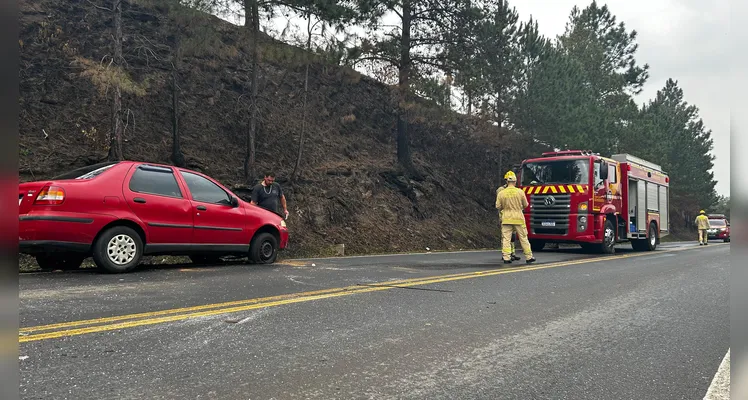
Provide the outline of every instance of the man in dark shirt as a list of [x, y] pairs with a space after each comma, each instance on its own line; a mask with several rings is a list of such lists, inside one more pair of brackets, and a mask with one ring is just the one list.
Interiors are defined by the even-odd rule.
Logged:
[[[260, 207], [281, 215], [287, 219], [288, 215], [286, 199], [280, 186], [280, 185], [274, 182], [274, 173], [270, 172], [265, 172], [263, 180], [253, 188], [251, 199], [252, 199], [251, 203]], [[283, 212], [279, 214], [279, 203], [282, 207]]]

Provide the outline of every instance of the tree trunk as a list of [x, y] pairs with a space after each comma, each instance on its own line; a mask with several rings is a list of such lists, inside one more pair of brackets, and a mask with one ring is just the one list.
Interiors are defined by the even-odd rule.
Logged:
[[[122, 139], [123, 133], [123, 127], [121, 117], [122, 107], [121, 90], [118, 83], [115, 83], [112, 113], [112, 124], [108, 159], [112, 161], [119, 161], [123, 159]], [[123, 36], [122, 25], [121, 0], [113, 0], [114, 39], [114, 56], [112, 66], [116, 68], [123, 66], [122, 57], [122, 44]]]
[[473, 102], [473, 97], [472, 93], [468, 92], [467, 95], [467, 112], [468, 116], [472, 116]]
[[172, 129], [173, 137], [172, 160], [176, 166], [185, 167], [186, 163], [181, 148], [179, 126], [179, 87], [178, 83], [179, 59], [179, 39], [177, 36], [177, 41], [175, 49], [175, 53], [172, 65]]
[[244, 7], [245, 17], [244, 26], [247, 30], [251, 32], [253, 25], [252, 21], [253, 21], [252, 11], [254, 8], [254, 4], [256, 4], [257, 0], [244, 0]]
[[411, 27], [412, 11], [411, 0], [403, 0], [402, 11], [402, 33], [400, 53], [399, 78], [399, 99], [397, 118], [397, 156], [399, 164], [407, 171], [412, 171], [412, 162], [409, 143], [409, 136], [408, 127], [406, 119], [407, 115], [405, 108], [409, 99], [411, 62], [410, 56], [411, 38]]
[[299, 138], [299, 142], [296, 160], [293, 172], [291, 177], [292, 181], [296, 179], [300, 173], [300, 165], [303, 152], [303, 147], [305, 134], [307, 109], [308, 87], [311, 51], [312, 24], [311, 23], [312, 17], [310, 13], [308, 16], [308, 22], [307, 29], [308, 35], [306, 47], [307, 52], [306, 56], [307, 58], [306, 62], [305, 75], [303, 99], [302, 119], [301, 124], [301, 130]]
[[252, 63], [251, 76], [250, 115], [249, 129], [247, 133], [247, 148], [244, 163], [244, 174], [249, 183], [252, 183], [255, 178], [256, 148], [256, 140], [258, 109], [258, 85], [259, 51], [258, 43], [259, 31], [259, 9], [257, 0], [245, 0], [245, 7], [251, 7], [244, 12], [251, 11], [251, 35], [250, 42]]
[[[498, 127], [500, 132], [500, 130], [503, 124], [503, 104], [501, 92], [502, 89], [500, 88], [496, 95], [497, 95], [496, 100], [495, 110]], [[501, 135], [500, 133], [498, 134]]]

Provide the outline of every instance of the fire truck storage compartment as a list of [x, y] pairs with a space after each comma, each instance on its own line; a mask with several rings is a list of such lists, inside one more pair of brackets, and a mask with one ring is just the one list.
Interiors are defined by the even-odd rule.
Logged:
[[[666, 235], [669, 230], [669, 195], [667, 186], [639, 178], [630, 177], [628, 187], [629, 191], [628, 202], [629, 230], [629, 239], [645, 239], [648, 231], [648, 214], [654, 214], [659, 215], [660, 232]], [[611, 157], [620, 163], [628, 163], [630, 167], [640, 171], [653, 170], [662, 173], [662, 168], [658, 165], [629, 154], [616, 154]]]
[[629, 179], [629, 208], [628, 212], [630, 224], [629, 225], [629, 234], [630, 238], [645, 238], [648, 230], [647, 219], [648, 214], [657, 214], [660, 218], [660, 232], [668, 232], [668, 188], [663, 185], [659, 185], [655, 183], [636, 179]]

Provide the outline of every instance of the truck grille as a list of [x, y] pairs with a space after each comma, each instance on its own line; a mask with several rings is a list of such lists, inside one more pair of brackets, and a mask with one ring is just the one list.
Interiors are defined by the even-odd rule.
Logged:
[[[532, 206], [530, 213], [530, 228], [533, 233], [540, 234], [567, 235], [569, 231], [569, 220], [571, 204], [571, 194], [545, 194], [543, 195], [530, 195], [530, 202]], [[551, 222], [553, 226], [543, 226], [544, 221], [546, 223]]]

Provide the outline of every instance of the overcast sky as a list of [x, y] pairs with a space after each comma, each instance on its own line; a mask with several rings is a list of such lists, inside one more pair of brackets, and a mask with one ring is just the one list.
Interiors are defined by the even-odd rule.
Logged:
[[[640, 104], [652, 99], [670, 77], [675, 79], [684, 91], [685, 100], [699, 108], [701, 117], [712, 132], [714, 143], [716, 190], [720, 195], [730, 195], [730, 100], [729, 93], [730, 71], [729, 34], [730, 10], [728, 0], [605, 0], [597, 2], [599, 6], [607, 4], [611, 12], [631, 30], [637, 30], [639, 47], [636, 57], [640, 64], [650, 64], [650, 77], [637, 99]], [[522, 20], [527, 20], [531, 16], [538, 21], [539, 29], [544, 36], [554, 38], [564, 32], [568, 17], [573, 7], [585, 8], [592, 1], [570, 0], [510, 0], [510, 5], [516, 8]], [[277, 19], [274, 25], [275, 32], [282, 31], [286, 22], [282, 19]], [[236, 23], [241, 23], [241, 18], [228, 18]]]
[[[728, 90], [730, 81], [729, 24], [729, 0], [610, 0], [598, 1], [598, 5], [607, 4], [612, 13], [630, 29], [637, 30], [639, 47], [636, 57], [638, 62], [650, 64], [650, 77], [638, 99], [640, 104], [652, 99], [669, 77], [677, 80], [684, 93], [686, 102], [697, 106], [706, 125], [712, 132], [714, 143], [716, 189], [719, 194], [730, 195], [730, 99]], [[563, 33], [571, 10], [575, 4], [581, 9], [592, 3], [575, 0], [518, 0], [509, 3], [516, 8], [522, 20], [527, 20], [531, 15], [537, 20], [541, 33], [549, 37], [554, 37]]]

